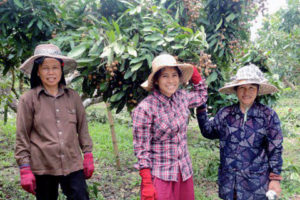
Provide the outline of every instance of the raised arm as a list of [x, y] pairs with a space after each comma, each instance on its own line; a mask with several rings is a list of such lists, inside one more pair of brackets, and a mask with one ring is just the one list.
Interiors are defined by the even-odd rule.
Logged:
[[203, 104], [203, 105], [197, 108], [197, 117], [199, 128], [200, 126], [201, 133], [205, 138], [212, 139], [218, 139], [220, 134], [218, 130], [219, 123], [218, 122], [217, 115], [214, 120], [209, 120], [207, 114], [206, 108], [206, 104]]

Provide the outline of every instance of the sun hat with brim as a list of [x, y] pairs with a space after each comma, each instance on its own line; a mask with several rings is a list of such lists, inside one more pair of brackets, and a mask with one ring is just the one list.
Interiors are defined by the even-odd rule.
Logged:
[[259, 85], [259, 89], [258, 94], [259, 95], [271, 94], [280, 91], [275, 86], [267, 82], [269, 81], [264, 77], [264, 75], [261, 71], [256, 65], [252, 64], [250, 64], [239, 69], [237, 72], [236, 76], [235, 76], [231, 79], [232, 81], [228, 83], [223, 87], [219, 89], [219, 92], [226, 94], [236, 94], [236, 90], [234, 88], [237, 86], [248, 84], [255, 84]]
[[154, 58], [154, 59], [152, 62], [152, 71], [148, 78], [145, 82], [141, 84], [141, 87], [146, 90], [149, 91], [153, 90], [154, 86], [153, 80], [155, 73], [162, 69], [166, 67], [178, 67], [181, 72], [182, 72], [182, 76], [180, 80], [182, 84], [183, 83], [187, 83], [191, 78], [193, 73], [193, 66], [190, 64], [178, 63], [175, 58], [172, 55], [168, 54], [163, 54]]
[[20, 66], [20, 70], [26, 74], [30, 75], [34, 64], [34, 62], [37, 58], [42, 57], [46, 57], [62, 59], [64, 63], [63, 70], [65, 74], [66, 74], [76, 69], [77, 65], [76, 61], [72, 58], [67, 57], [62, 55], [61, 50], [56, 45], [50, 44], [42, 44], [35, 47], [34, 55], [29, 58]]

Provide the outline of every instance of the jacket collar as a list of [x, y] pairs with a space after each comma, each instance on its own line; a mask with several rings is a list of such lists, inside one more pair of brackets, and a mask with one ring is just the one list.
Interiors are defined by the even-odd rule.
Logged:
[[[254, 102], [250, 108], [247, 113], [247, 116], [252, 116], [256, 115], [254, 113], [258, 106], [256, 102], [254, 100]], [[237, 104], [234, 104], [233, 108], [233, 112], [237, 114], [243, 115], [245, 115], [241, 112], [239, 103], [235, 103]]]

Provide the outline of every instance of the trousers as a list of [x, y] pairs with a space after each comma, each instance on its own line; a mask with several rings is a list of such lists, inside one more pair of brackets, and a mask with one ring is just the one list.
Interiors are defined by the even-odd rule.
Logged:
[[64, 176], [42, 175], [35, 175], [36, 181], [36, 199], [39, 200], [57, 200], [58, 196], [58, 188], [60, 184], [60, 186], [64, 195], [67, 197], [67, 200], [89, 200], [89, 196], [87, 190], [87, 186], [84, 175], [83, 170], [79, 170], [71, 173], [68, 175]]

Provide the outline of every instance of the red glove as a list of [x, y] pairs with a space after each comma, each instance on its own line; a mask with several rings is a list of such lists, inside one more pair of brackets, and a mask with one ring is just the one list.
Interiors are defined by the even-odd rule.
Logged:
[[36, 181], [35, 177], [32, 172], [29, 166], [26, 167], [22, 167], [20, 170], [21, 184], [21, 185], [24, 190], [28, 192], [33, 194], [33, 195], [37, 194], [35, 193], [36, 185]]
[[92, 175], [94, 171], [94, 168], [93, 155], [90, 151], [89, 153], [85, 153], [84, 156], [83, 166], [84, 168], [84, 174], [86, 179], [89, 179]]
[[141, 187], [141, 200], [155, 200], [156, 198], [156, 192], [152, 182], [152, 179], [150, 169], [141, 169], [139, 174], [142, 178]]
[[198, 73], [197, 67], [193, 66], [193, 73], [191, 79], [192, 83], [196, 85], [197, 84], [202, 80], [202, 78], [199, 72]]

